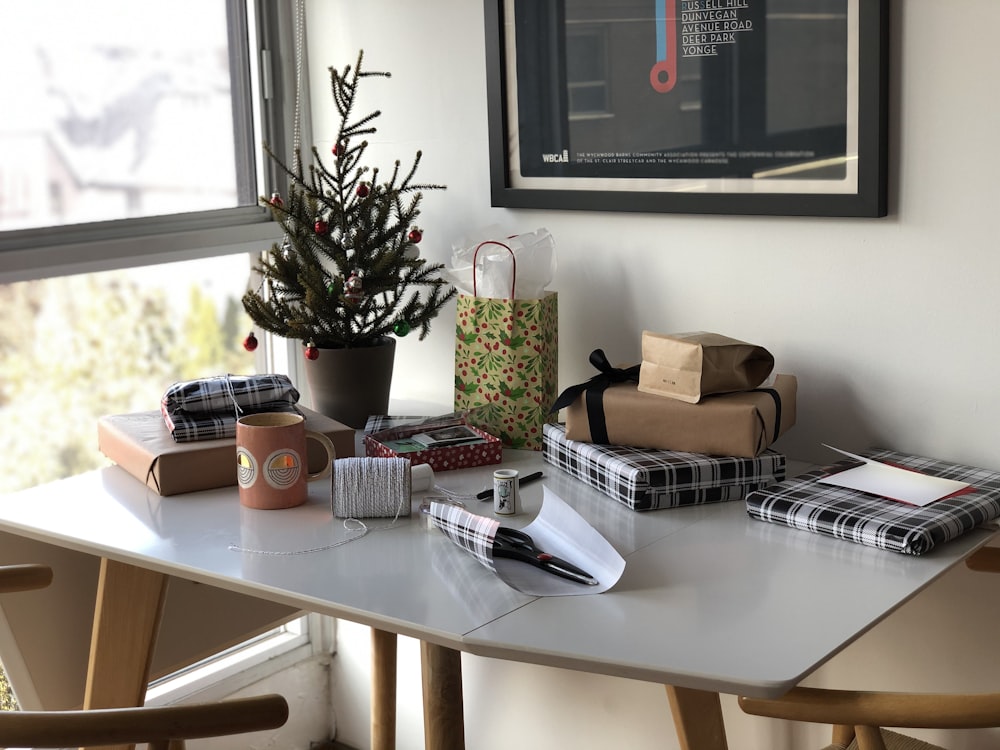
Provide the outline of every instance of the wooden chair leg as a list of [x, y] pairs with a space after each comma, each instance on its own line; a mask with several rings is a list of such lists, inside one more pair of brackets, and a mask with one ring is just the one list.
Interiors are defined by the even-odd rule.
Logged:
[[859, 750], [887, 750], [880, 730], [878, 727], [860, 725], [854, 728], [857, 736]]
[[855, 728], [851, 725], [833, 725], [831, 744], [847, 746], [854, 740], [855, 734]]
[[667, 685], [665, 686], [681, 750], [728, 750], [720, 699], [717, 693]]

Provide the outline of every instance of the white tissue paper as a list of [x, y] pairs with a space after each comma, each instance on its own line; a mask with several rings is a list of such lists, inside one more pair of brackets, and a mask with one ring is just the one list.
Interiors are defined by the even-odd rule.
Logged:
[[555, 275], [556, 262], [554, 241], [547, 229], [542, 228], [530, 233], [514, 235], [495, 225], [476, 231], [454, 242], [451, 266], [443, 271], [462, 294], [484, 297], [507, 299], [540, 299]]

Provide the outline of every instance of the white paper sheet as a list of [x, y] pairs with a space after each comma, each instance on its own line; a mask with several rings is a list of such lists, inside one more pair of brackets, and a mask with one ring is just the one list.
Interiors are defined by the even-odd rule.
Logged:
[[818, 482], [862, 491], [917, 506], [925, 506], [935, 501], [970, 487], [968, 483], [936, 477], [911, 470], [893, 466], [824, 444], [828, 448], [851, 458], [864, 462], [861, 466], [843, 471], [818, 480]]
[[542, 507], [537, 517], [522, 530], [530, 535], [540, 549], [565, 560], [588, 572], [598, 581], [597, 586], [577, 583], [544, 571], [534, 566], [506, 558], [494, 557], [493, 561], [498, 575], [509, 585], [526, 594], [536, 596], [556, 596], [594, 594], [606, 591], [616, 584], [625, 569], [625, 561], [606, 539], [563, 500], [545, 486]]

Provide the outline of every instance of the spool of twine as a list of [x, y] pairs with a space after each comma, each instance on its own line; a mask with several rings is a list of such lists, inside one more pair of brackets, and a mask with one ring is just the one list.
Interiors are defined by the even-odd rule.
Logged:
[[410, 461], [404, 458], [386, 458], [355, 457], [338, 459], [333, 462], [332, 485], [333, 514], [340, 518], [396, 518], [410, 515], [411, 479]]

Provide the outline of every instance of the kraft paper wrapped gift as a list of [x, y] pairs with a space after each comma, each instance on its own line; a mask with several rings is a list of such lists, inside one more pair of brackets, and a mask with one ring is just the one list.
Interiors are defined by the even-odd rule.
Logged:
[[748, 493], [784, 480], [786, 459], [783, 454], [768, 449], [756, 458], [714, 457], [696, 453], [592, 444], [567, 439], [564, 425], [551, 424], [544, 427], [543, 459], [633, 510], [642, 511], [745, 499]]
[[[237, 485], [236, 470], [235, 437], [177, 443], [172, 437], [159, 410], [127, 414], [103, 416], [98, 421], [98, 446], [102, 453], [160, 495], [166, 496]], [[333, 443], [338, 457], [353, 457], [355, 453], [354, 430], [330, 418], [303, 407], [297, 407], [306, 419], [306, 429], [325, 434]], [[318, 471], [326, 457], [315, 441], [306, 441], [309, 449], [308, 463], [311, 471]]]
[[699, 453], [719, 456], [756, 457], [795, 424], [797, 380], [793, 375], [777, 374], [772, 383], [750, 391], [706, 396], [699, 404], [689, 404], [672, 398], [639, 392], [636, 382], [594, 383], [578, 395], [566, 409], [567, 438], [578, 441]]
[[660, 334], [644, 330], [642, 337], [642, 358], [638, 388], [641, 392], [670, 397], [689, 403], [697, 403], [707, 395], [748, 390], [760, 386], [772, 372], [775, 358], [763, 347], [711, 332], [700, 332], [676, 334]]

